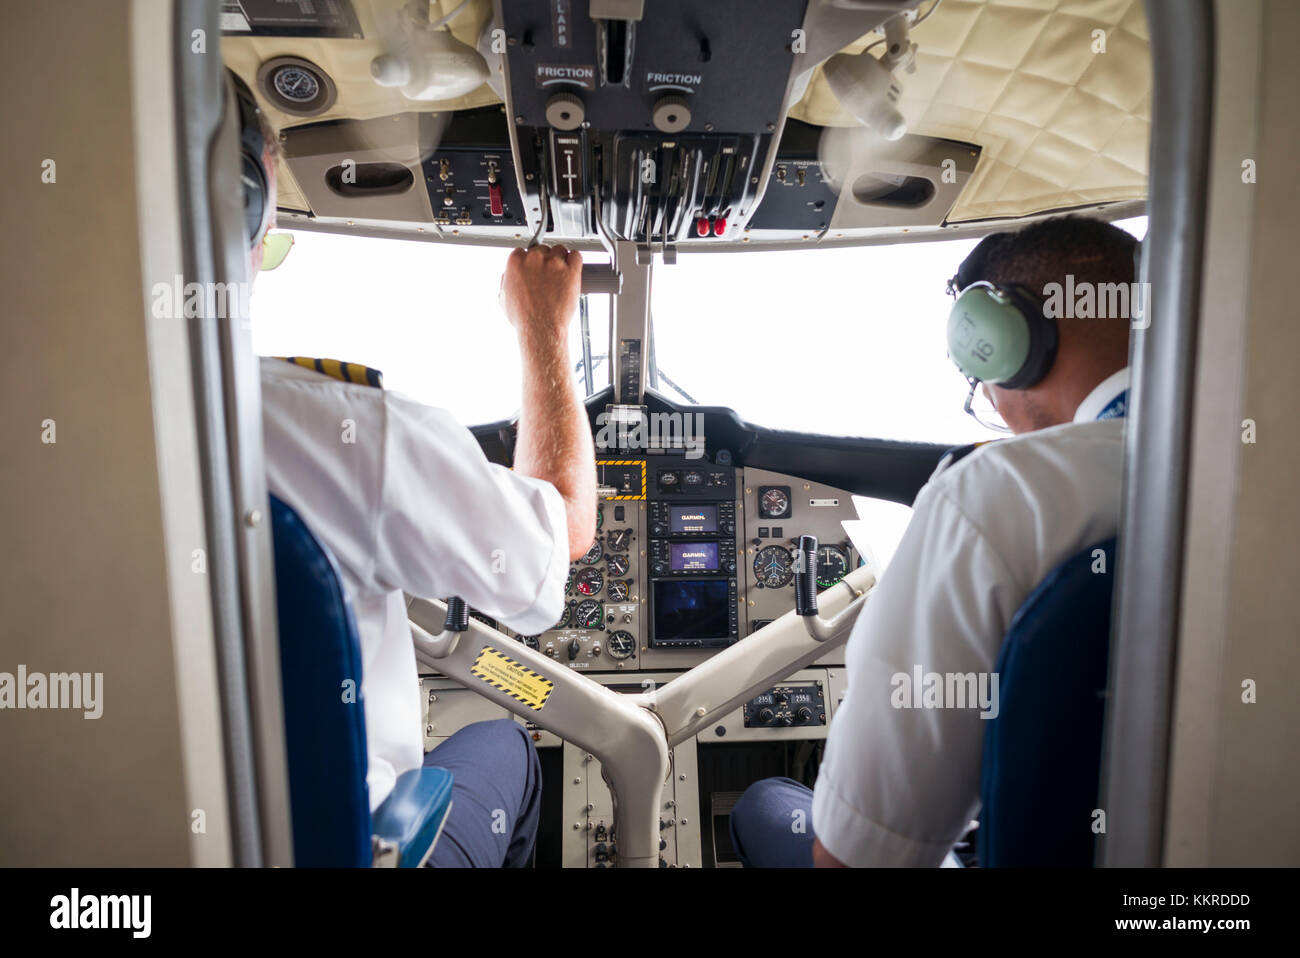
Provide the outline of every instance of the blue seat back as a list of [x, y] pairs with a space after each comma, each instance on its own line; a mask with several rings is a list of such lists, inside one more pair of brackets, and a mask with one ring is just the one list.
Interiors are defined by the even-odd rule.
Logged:
[[[1079, 553], [1052, 572], [1031, 594], [1014, 617], [995, 666], [999, 677], [999, 712], [985, 730], [981, 775], [982, 812], [977, 844], [979, 864], [986, 867], [1091, 867], [1094, 856], [1094, 811], [1098, 806], [1116, 540], [1112, 538]], [[1104, 572], [1097, 570], [1096, 549], [1104, 553]]]
[[372, 861], [371, 818], [366, 778], [368, 761], [361, 689], [362, 670], [357, 626], [333, 557], [291, 507], [273, 495], [270, 499], [276, 576], [281, 668], [295, 861], [299, 867], [369, 867]]

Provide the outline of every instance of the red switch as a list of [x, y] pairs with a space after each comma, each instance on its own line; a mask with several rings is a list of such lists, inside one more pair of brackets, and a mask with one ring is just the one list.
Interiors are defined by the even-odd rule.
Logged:
[[708, 237], [710, 230], [710, 225], [709, 220], [705, 217], [699, 217], [695, 223], [697, 236], [702, 237]]
[[724, 236], [727, 226], [727, 220], [721, 216], [720, 218], [716, 219], [713, 225], [713, 232], [715, 236], [720, 237]]
[[501, 187], [496, 184], [489, 184], [489, 191], [490, 214], [495, 217], [499, 217], [503, 215], [503, 205]]

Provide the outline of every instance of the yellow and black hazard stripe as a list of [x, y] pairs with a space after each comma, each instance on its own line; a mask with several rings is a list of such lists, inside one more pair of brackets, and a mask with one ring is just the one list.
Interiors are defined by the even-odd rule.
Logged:
[[491, 646], [484, 646], [469, 671], [490, 686], [500, 691], [535, 711], [541, 711], [555, 686], [553, 681]]
[[275, 358], [316, 371], [346, 383], [365, 385], [382, 388], [382, 374], [379, 370], [360, 364], [346, 362], [334, 359], [292, 356]]
[[619, 495], [602, 497], [611, 500], [646, 500], [646, 490], [647, 462], [643, 459], [637, 460], [596, 460], [597, 467], [608, 465], [613, 466], [631, 465], [640, 467], [641, 475], [641, 492], [637, 495]]

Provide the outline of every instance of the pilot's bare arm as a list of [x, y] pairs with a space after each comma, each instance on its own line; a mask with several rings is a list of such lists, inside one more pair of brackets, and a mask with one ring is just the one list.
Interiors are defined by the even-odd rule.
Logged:
[[569, 366], [567, 334], [579, 301], [582, 256], [561, 246], [539, 246], [526, 251], [517, 248], [508, 259], [501, 291], [502, 304], [517, 333], [522, 356], [523, 391], [514, 466], [515, 472], [551, 482], [565, 502], [570, 558], [577, 559], [587, 551], [595, 535], [596, 500], [594, 455], [589, 422], [583, 404], [579, 401]]
[[821, 868], [843, 868], [847, 867], [826, 849], [818, 839], [814, 838], [813, 851], [813, 857], [814, 867]]

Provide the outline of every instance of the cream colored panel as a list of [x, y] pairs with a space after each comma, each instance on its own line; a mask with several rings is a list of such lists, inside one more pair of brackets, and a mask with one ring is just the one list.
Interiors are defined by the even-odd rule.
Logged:
[[[1151, 79], [1146, 25], [1139, 0], [945, 0], [933, 16], [917, 27], [912, 37], [919, 45], [915, 73], [900, 75], [903, 91], [900, 106], [912, 133], [974, 143], [984, 148], [978, 167], [948, 218], [950, 222], [1038, 213], [1055, 209], [1145, 198]], [[821, 125], [852, 125], [818, 69], [803, 99], [790, 111], [794, 118]], [[1094, 52], [1095, 31], [1104, 31], [1105, 52]], [[848, 49], [861, 50], [867, 44], [861, 40]]]

